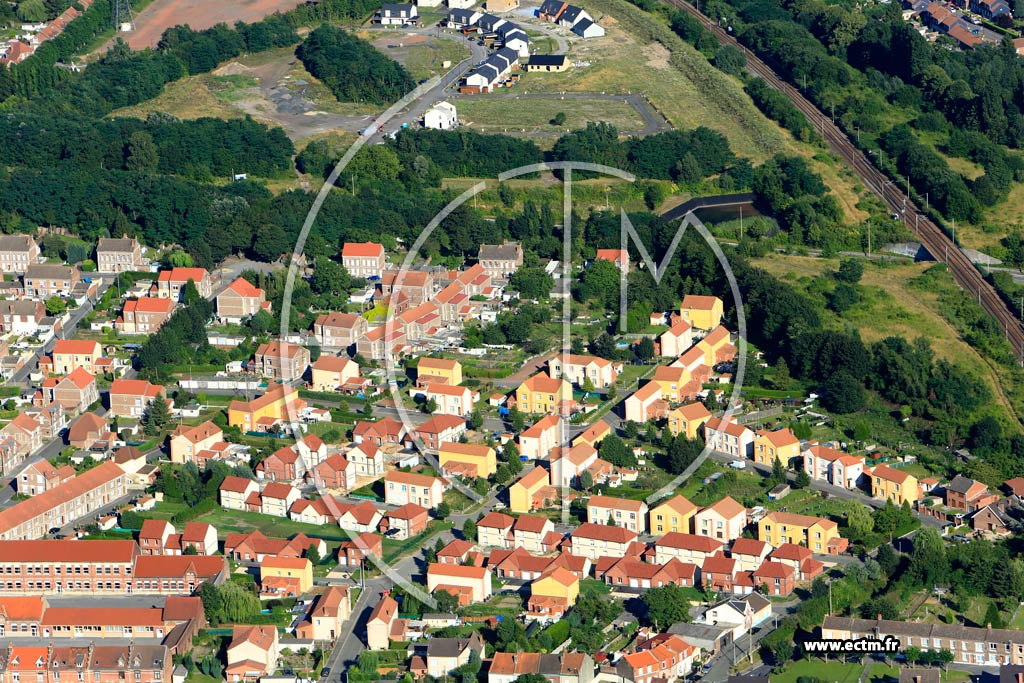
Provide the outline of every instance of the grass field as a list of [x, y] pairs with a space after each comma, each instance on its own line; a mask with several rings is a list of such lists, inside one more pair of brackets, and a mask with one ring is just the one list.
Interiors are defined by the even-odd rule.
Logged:
[[144, 118], [153, 113], [165, 112], [184, 120], [206, 117], [226, 119], [241, 118], [244, 114], [238, 109], [230, 105], [230, 101], [219, 98], [215, 87], [211, 87], [214, 77], [208, 74], [192, 76], [168, 84], [158, 97], [131, 107], [122, 108], [111, 112], [110, 117], [123, 117]]
[[807, 676], [834, 683], [857, 683], [864, 667], [859, 664], [850, 664], [838, 662], [824, 662], [815, 659], [798, 661], [790, 665], [782, 672], [771, 676], [772, 683], [796, 683], [798, 677]]
[[[558, 136], [569, 130], [585, 127], [587, 122], [609, 122], [622, 131], [638, 130], [644, 128], [644, 122], [632, 105], [623, 100], [595, 99], [562, 100], [556, 95], [542, 98], [523, 98], [499, 96], [459, 98], [455, 101], [461, 123], [483, 132], [538, 132]], [[560, 126], [554, 126], [549, 122], [560, 112], [566, 115], [566, 122]]]
[[[739, 83], [714, 68], [693, 48], [686, 44], [655, 18], [623, 0], [594, 0], [588, 8], [607, 31], [606, 37], [574, 42], [569, 53], [571, 60], [590, 64], [558, 74], [528, 74], [521, 83], [523, 90], [529, 92], [578, 92], [643, 93], [676, 128], [692, 128], [703, 125], [716, 129], [728, 137], [734, 152], [761, 161], [786, 147], [786, 137], [776, 125], [764, 117], [742, 91]], [[655, 38], [666, 43], [651, 42]]]
[[431, 38], [425, 41], [423, 36], [417, 36], [389, 35], [373, 42], [374, 46], [386, 55], [404, 65], [417, 82], [435, 75], [443, 74], [446, 70], [444, 66], [445, 62], [450, 62], [450, 67], [470, 56], [470, 48], [466, 41], [452, 38]]
[[[936, 356], [965, 367], [978, 374], [991, 389], [998, 402], [1011, 417], [1015, 412], [1005, 395], [1000, 374], [972, 347], [962, 338], [957, 330], [940, 312], [939, 294], [916, 285], [914, 280], [935, 264], [903, 262], [865, 262], [866, 267], [861, 282], [863, 300], [839, 317], [825, 315], [824, 320], [827, 327], [851, 326], [857, 329], [865, 343], [869, 344], [889, 336], [902, 336], [910, 340], [920, 337], [928, 339]], [[752, 261], [755, 265], [806, 291], [838, 268], [838, 260], [776, 254]]]

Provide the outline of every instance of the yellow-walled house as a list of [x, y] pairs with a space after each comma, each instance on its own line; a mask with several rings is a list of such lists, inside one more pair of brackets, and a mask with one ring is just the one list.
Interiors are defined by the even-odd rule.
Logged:
[[691, 533], [692, 525], [691, 521], [698, 510], [697, 506], [681, 495], [676, 495], [650, 509], [649, 516], [649, 530], [651, 534], [660, 535], [673, 532], [682, 533]]
[[700, 402], [696, 402], [678, 407], [668, 413], [668, 427], [673, 436], [683, 434], [690, 440], [696, 439], [703, 425], [711, 415], [710, 411]]
[[911, 505], [920, 498], [920, 487], [916, 477], [902, 471], [883, 465], [878, 465], [871, 471], [872, 496], [876, 498], [890, 500], [897, 506], [907, 502]]
[[429, 383], [442, 383], [450, 385], [460, 385], [463, 380], [461, 363], [457, 360], [428, 357], [421, 357], [418, 362], [417, 369], [417, 384], [422, 385]]
[[758, 521], [758, 539], [776, 548], [787, 543], [805, 546], [817, 553], [829, 552], [829, 543], [840, 538], [838, 525], [831, 520], [823, 518], [784, 512], [772, 512]]
[[536, 467], [509, 487], [510, 510], [519, 513], [527, 513], [537, 508], [544, 506], [544, 491], [551, 488], [547, 470], [542, 467]]
[[280, 421], [297, 421], [299, 411], [306, 407], [306, 402], [299, 398], [297, 388], [280, 384], [270, 385], [264, 394], [251, 401], [232, 400], [228, 409], [228, 421], [230, 426], [237, 426], [243, 431], [267, 431]]
[[268, 594], [298, 595], [313, 589], [313, 578], [312, 565], [309, 559], [301, 557], [267, 557], [260, 563], [260, 577], [261, 593]]
[[331, 355], [322, 355], [311, 365], [311, 382], [313, 390], [323, 392], [337, 391], [340, 387], [360, 377], [360, 368], [353, 360]]
[[543, 413], [567, 415], [572, 412], [573, 400], [572, 386], [566, 379], [553, 379], [545, 372], [539, 372], [526, 380], [516, 389], [516, 397], [517, 407], [521, 412], [529, 414], [538, 414]]
[[471, 477], [484, 478], [490, 477], [496, 470], [496, 453], [494, 449], [484, 444], [467, 444], [456, 442], [443, 442], [439, 450], [438, 460], [443, 474], [460, 474]]
[[661, 396], [665, 401], [674, 402], [682, 400], [682, 392], [692, 378], [692, 373], [686, 367], [670, 366], [660, 366], [655, 371], [652, 381], [661, 388]]
[[754, 461], [761, 465], [772, 466], [775, 460], [779, 460], [784, 467], [788, 467], [791, 461], [800, 456], [800, 441], [789, 428], [774, 431], [759, 430], [754, 440]]
[[562, 598], [568, 601], [570, 605], [574, 604], [579, 594], [579, 579], [575, 574], [564, 567], [559, 566], [552, 570], [547, 571], [531, 583], [531, 594]]
[[682, 318], [691, 324], [695, 329], [709, 331], [720, 325], [723, 314], [723, 301], [715, 296], [686, 295], [682, 300], [680, 311]]

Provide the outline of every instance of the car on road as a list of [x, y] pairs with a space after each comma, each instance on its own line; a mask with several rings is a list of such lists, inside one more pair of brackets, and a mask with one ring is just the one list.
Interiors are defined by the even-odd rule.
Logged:
[[326, 678], [330, 675], [331, 671], [330, 667], [324, 667], [321, 672], [321, 678]]
[[738, 470], [742, 470], [746, 468], [746, 463], [741, 460], [734, 460], [729, 463], [730, 468]]

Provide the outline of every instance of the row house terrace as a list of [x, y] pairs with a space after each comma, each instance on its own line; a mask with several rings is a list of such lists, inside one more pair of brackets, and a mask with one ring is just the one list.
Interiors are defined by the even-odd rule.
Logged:
[[58, 683], [62, 681], [88, 681], [92, 683], [120, 683], [130, 679], [138, 683], [167, 683], [172, 680], [173, 662], [172, 652], [164, 645], [129, 643], [117, 645], [99, 645], [93, 644], [78, 646], [17, 646], [9, 644], [6, 650], [0, 650], [0, 678], [9, 683]]
[[121, 467], [111, 461], [106, 461], [72, 479], [0, 511], [0, 540], [32, 539], [41, 538], [52, 528], [59, 528], [92, 514], [127, 494], [127, 477]]
[[0, 333], [11, 333], [19, 335], [32, 335], [38, 332], [43, 319], [47, 317], [45, 306], [42, 300], [34, 299], [0, 300]]
[[32, 264], [27, 267], [22, 278], [25, 296], [40, 299], [44, 299], [56, 296], [69, 296], [81, 278], [80, 272], [77, 267], [54, 264]]

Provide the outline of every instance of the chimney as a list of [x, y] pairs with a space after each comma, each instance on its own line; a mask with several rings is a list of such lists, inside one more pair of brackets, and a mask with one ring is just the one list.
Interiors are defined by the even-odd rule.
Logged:
[[1018, 672], [1016, 675], [1016, 679], [1017, 683], [1024, 683], [1024, 672]]
[[878, 613], [877, 616], [877, 620], [880, 621], [882, 620], [882, 616], [881, 613]]

